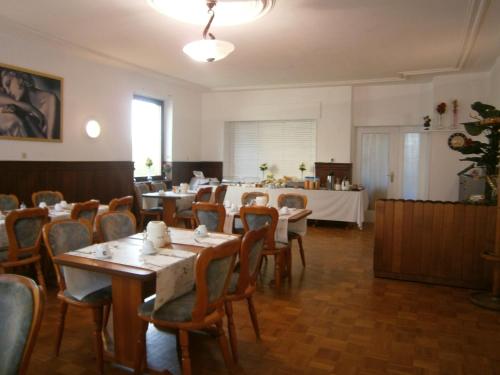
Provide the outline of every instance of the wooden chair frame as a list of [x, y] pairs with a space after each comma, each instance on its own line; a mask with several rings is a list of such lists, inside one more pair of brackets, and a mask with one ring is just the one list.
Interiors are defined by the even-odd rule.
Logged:
[[[9, 197], [15, 201], [16, 203], [16, 208], [19, 208], [19, 200], [17, 196], [13, 194], [0, 194], [0, 200], [3, 197]], [[0, 211], [2, 211], [1, 208]]]
[[[251, 231], [247, 232], [243, 238], [239, 254], [239, 277], [235, 293], [226, 295], [225, 306], [230, 343], [234, 361], [238, 363], [237, 338], [233, 315], [233, 308], [232, 303], [238, 301], [246, 299], [251, 320], [257, 339], [260, 339], [260, 333], [257, 316], [253, 300], [253, 295], [256, 290], [256, 283], [259, 271], [259, 266], [256, 267], [251, 275], [249, 268], [249, 255], [254, 244], [258, 241], [266, 238], [269, 227], [265, 226], [258, 230]], [[257, 261], [257, 265], [262, 261], [262, 252]]]
[[277, 209], [273, 207], [253, 206], [243, 206], [240, 210], [240, 215], [243, 225], [245, 233], [249, 232], [250, 230], [246, 217], [247, 214], [266, 215], [271, 217], [272, 221], [269, 225], [269, 228], [266, 236], [265, 247], [263, 251], [263, 256], [273, 255], [275, 259], [275, 284], [277, 289], [279, 289], [281, 285], [281, 276], [284, 272], [288, 277], [290, 281], [291, 277], [291, 267], [290, 246], [280, 248], [276, 248], [275, 239], [275, 233], [278, 222], [279, 216]]
[[101, 222], [104, 217], [111, 215], [122, 214], [128, 216], [131, 221], [132, 221], [134, 229], [135, 228], [137, 227], [136, 219], [134, 215], [129, 211], [115, 211], [113, 212], [108, 212], [97, 215], [95, 224], [96, 228], [97, 236], [97, 240], [100, 242], [105, 242], [103, 238], [103, 235], [101, 226]]
[[157, 208], [143, 209], [142, 198], [143, 200], [142, 194], [137, 186], [140, 184], [147, 186], [149, 190], [153, 189], [153, 185], [143, 182], [139, 182], [134, 184], [134, 194], [136, 198], [136, 204], [137, 212], [139, 213], [138, 228], [139, 231], [142, 232], [144, 225], [144, 221], [146, 217], [150, 217], [156, 220], [161, 220], [162, 218], [163, 209], [159, 207]]
[[90, 223], [91, 227], [92, 228], [94, 224], [95, 218], [97, 215], [100, 203], [99, 201], [95, 200], [88, 200], [90, 201], [75, 203], [71, 211], [70, 219], [77, 220], [81, 218], [79, 216], [81, 212], [86, 211], [92, 211], [93, 213], [93, 217]]
[[224, 229], [224, 225], [226, 213], [224, 206], [220, 204], [211, 203], [203, 202], [194, 202], [192, 206], [193, 215], [196, 226], [201, 224], [198, 217], [197, 212], [200, 211], [208, 211], [217, 212], [218, 216], [218, 225], [215, 231], [222, 233]]
[[[42, 236], [42, 229], [40, 232], [33, 246], [21, 248], [19, 246], [14, 228], [16, 222], [20, 219], [42, 217], [42, 225], [49, 221], [48, 213], [49, 212], [47, 208], [31, 208], [23, 210], [15, 210], [10, 212], [6, 218], [5, 223], [9, 245], [8, 246], [8, 259], [0, 263], [0, 273], [3, 273], [3, 269], [27, 265], [30, 264], [34, 264], [39, 284], [46, 290], [46, 286], [41, 267], [41, 263], [40, 248]], [[23, 255], [28, 254], [31, 256], [20, 259], [20, 255]]]
[[146, 316], [138, 315], [143, 321], [142, 329], [138, 336], [135, 369], [135, 374], [141, 374], [145, 356], [145, 338], [149, 323], [151, 323], [158, 327], [177, 330], [181, 349], [182, 373], [185, 375], [191, 375], [191, 362], [189, 354], [189, 345], [188, 332], [203, 329], [211, 329], [215, 324], [215, 332], [227, 367], [230, 368], [232, 364], [226, 338], [223, 327], [224, 307], [224, 300], [230, 280], [232, 272], [228, 272], [221, 296], [211, 303], [208, 300], [208, 287], [206, 281], [208, 265], [211, 261], [230, 256], [233, 256], [230, 268], [232, 270], [234, 266], [236, 255], [240, 247], [241, 239], [238, 238], [224, 243], [218, 246], [203, 249], [197, 258], [195, 281], [197, 292], [197, 296], [194, 307], [192, 311], [192, 320], [188, 322], [172, 322], [159, 320]]
[[30, 290], [33, 300], [33, 315], [30, 330], [25, 345], [19, 368], [18, 375], [25, 375], [28, 369], [29, 363], [42, 321], [45, 304], [45, 294], [42, 288], [41, 288], [31, 279], [24, 276], [9, 274], [0, 274], [0, 280], [23, 284], [25, 286]]
[[69, 219], [67, 220], [55, 221], [44, 225], [43, 230], [43, 235], [45, 246], [54, 266], [55, 271], [59, 288], [57, 297], [60, 301], [60, 312], [59, 323], [56, 336], [55, 356], [59, 356], [64, 329], [66, 316], [69, 305], [81, 308], [91, 309], [93, 314], [94, 330], [97, 360], [97, 368], [99, 373], [103, 374], [103, 345], [102, 334], [103, 330], [107, 325], [111, 304], [111, 300], [104, 300], [93, 302], [84, 302], [69, 298], [64, 293], [66, 289], [66, 282], [58, 264], [53, 261], [54, 257], [54, 253], [49, 241], [49, 235], [52, 227], [63, 224], [67, 222], [77, 222], [84, 226], [88, 232], [92, 243], [93, 231], [91, 226], [87, 220], [83, 219], [75, 220]]
[[218, 185], [214, 193], [214, 203], [221, 204], [225, 203], [224, 202], [224, 199], [221, 199], [221, 195], [226, 192], [227, 192], [227, 185]]
[[266, 197], [267, 199], [268, 204], [269, 202], [269, 194], [264, 192], [244, 192], [241, 197], [241, 204], [244, 206], [248, 204], [250, 200], [254, 199], [257, 197]]
[[41, 202], [38, 202], [38, 196], [44, 194], [52, 194], [57, 195], [60, 201], [64, 200], [64, 197], [62, 193], [58, 191], [42, 190], [44, 191], [39, 191], [32, 193], [32, 202], [34, 207], [38, 207], [38, 204]]
[[212, 187], [205, 187], [198, 189], [198, 190], [195, 196], [195, 202], [209, 202], [209, 200], [207, 201], [203, 201], [201, 200], [204, 195], [209, 193], [212, 194]]
[[133, 196], [124, 196], [126, 197], [116, 198], [112, 199], [109, 203], [109, 211], [112, 212], [117, 212], [119, 207], [124, 206], [128, 206], [127, 210], [131, 212], [133, 206], [133, 202], [134, 200]]
[[[291, 242], [293, 240], [297, 240], [299, 246], [299, 250], [303, 267], [306, 265], [304, 248], [303, 247], [303, 240], [301, 235], [297, 233], [289, 232], [288, 235], [289, 239], [290, 247], [292, 247]], [[307, 206], [308, 199], [306, 195], [290, 193], [280, 194], [277, 199], [278, 203], [278, 207], [280, 208], [284, 206], [284, 202], [287, 197], [294, 197], [302, 199], [303, 203], [303, 208], [306, 208]]]

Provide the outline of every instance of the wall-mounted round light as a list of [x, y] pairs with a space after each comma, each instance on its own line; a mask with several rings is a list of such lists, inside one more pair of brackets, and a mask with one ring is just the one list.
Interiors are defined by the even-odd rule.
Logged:
[[98, 138], [101, 132], [101, 127], [99, 123], [95, 120], [89, 120], [86, 125], [86, 131], [87, 135], [91, 138]]

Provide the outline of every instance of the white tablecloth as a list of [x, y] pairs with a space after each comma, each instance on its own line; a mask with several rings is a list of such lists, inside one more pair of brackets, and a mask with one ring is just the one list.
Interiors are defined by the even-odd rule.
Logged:
[[241, 204], [241, 196], [244, 192], [257, 191], [265, 192], [269, 194], [270, 202], [271, 206], [277, 206], [277, 199], [280, 194], [289, 193], [302, 194], [307, 196], [308, 200], [307, 208], [312, 210], [312, 214], [307, 218], [311, 219], [352, 222], [357, 224], [361, 230], [364, 220], [364, 216], [365, 212], [368, 208], [368, 195], [366, 190], [360, 191], [341, 191], [319, 190], [313, 190], [286, 188], [273, 189], [263, 188], [251, 188], [235, 186], [229, 186], [226, 195], [225, 199], [237, 205]]
[[[55, 221], [60, 220], [69, 219], [71, 214], [71, 210], [67, 209], [60, 211], [56, 211], [53, 209], [49, 209], [49, 216], [51, 221]], [[0, 219], [0, 248], [8, 246], [8, 242], [6, 229], [5, 224], [5, 219]], [[106, 213], [110, 208], [106, 205], [100, 205], [98, 210], [98, 214]]]

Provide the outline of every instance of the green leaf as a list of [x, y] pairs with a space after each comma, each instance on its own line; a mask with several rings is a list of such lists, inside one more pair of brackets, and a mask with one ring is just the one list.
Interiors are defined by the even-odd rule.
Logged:
[[478, 122], [469, 122], [467, 123], [463, 123], [465, 129], [469, 135], [473, 136], [477, 136], [481, 134], [483, 132], [484, 128], [478, 125]]

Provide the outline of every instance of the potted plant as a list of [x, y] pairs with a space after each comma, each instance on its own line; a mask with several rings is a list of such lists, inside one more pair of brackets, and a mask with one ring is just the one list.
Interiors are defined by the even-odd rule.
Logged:
[[299, 169], [301, 172], [301, 178], [303, 181], [303, 176], [305, 169], [306, 171], [306, 166], [304, 162], [301, 162], [299, 165]]
[[269, 169], [268, 168], [267, 163], [262, 163], [259, 167], [260, 171], [261, 169], [262, 175], [262, 180], [266, 179], [264, 178], [265, 174], [265, 171]]
[[151, 174], [151, 168], [153, 164], [153, 163], [152, 159], [148, 157], [146, 160], [145, 165], [146, 166], [148, 171], [147, 174], [148, 174], [147, 179], [150, 180], [152, 179]]

